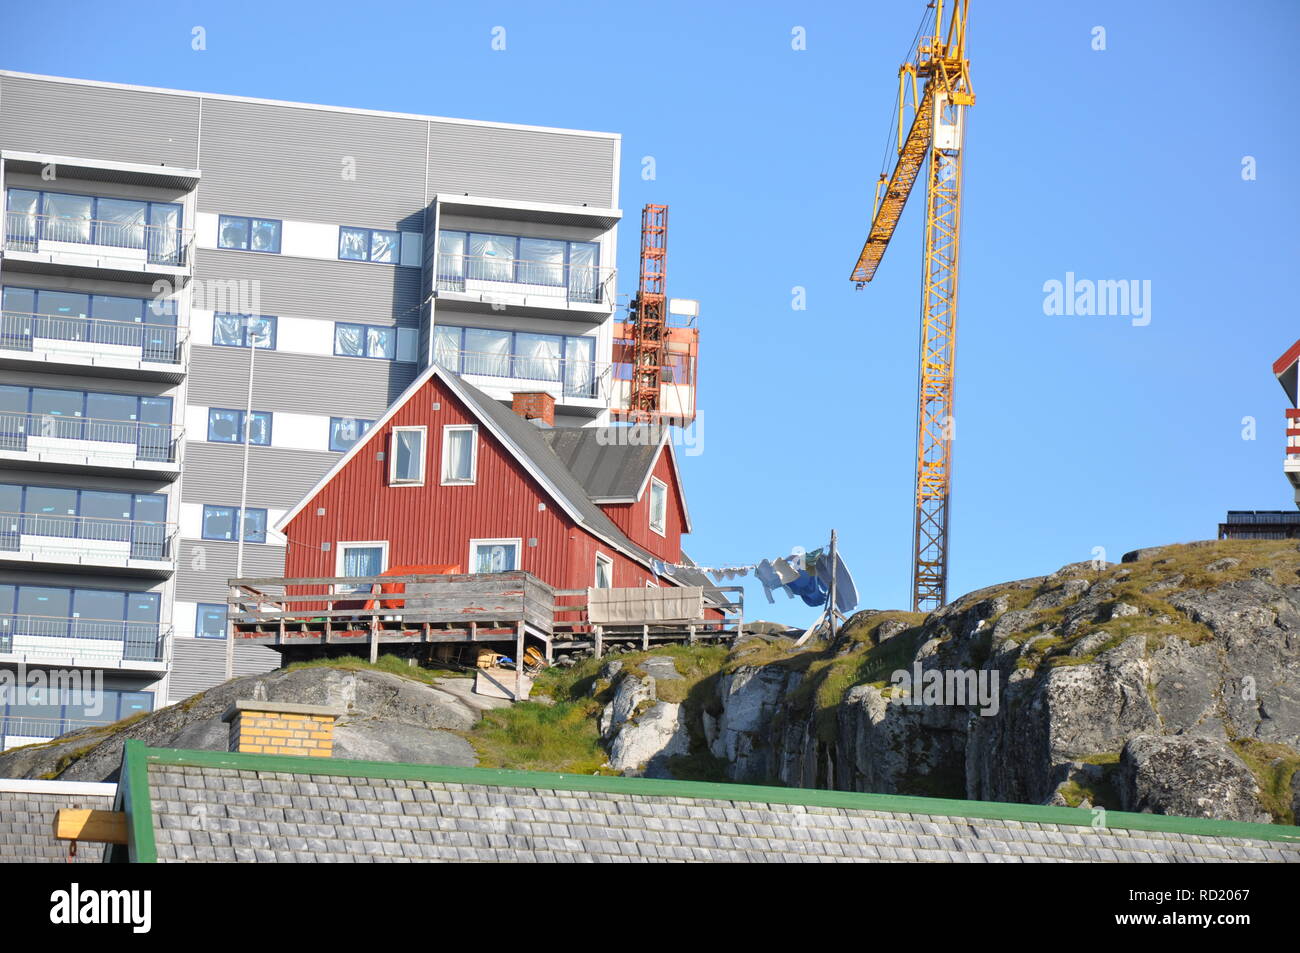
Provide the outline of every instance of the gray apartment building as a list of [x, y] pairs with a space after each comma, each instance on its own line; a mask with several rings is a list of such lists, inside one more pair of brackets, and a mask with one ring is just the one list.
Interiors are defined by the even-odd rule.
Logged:
[[[226, 578], [281, 575], [288, 541], [272, 527], [432, 360], [455, 370], [496, 398], [543, 389], [556, 398], [556, 424], [604, 424], [621, 386], [612, 369], [620, 141], [618, 135], [271, 101], [0, 72], [0, 180], [5, 210], [0, 247], [0, 670], [104, 673], [99, 704], [81, 689], [55, 686], [3, 700], [0, 745], [10, 747], [174, 702], [224, 679]], [[272, 669], [279, 658], [268, 650], [238, 648], [235, 673]]]

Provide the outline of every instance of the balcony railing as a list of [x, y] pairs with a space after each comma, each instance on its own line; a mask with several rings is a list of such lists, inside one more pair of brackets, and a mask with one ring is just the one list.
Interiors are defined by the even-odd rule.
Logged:
[[6, 310], [0, 313], [0, 349], [13, 351], [30, 352], [47, 341], [61, 342], [59, 351], [82, 353], [88, 356], [103, 356], [105, 347], [127, 348], [139, 352], [139, 359], [148, 362], [180, 365], [183, 361], [183, 349], [187, 330], [176, 326], [114, 321], [93, 318], [32, 313]]
[[172, 226], [148, 225], [142, 223], [43, 215], [22, 211], [7, 211], [6, 215], [5, 250], [16, 252], [38, 252], [42, 242], [63, 243], [123, 250], [123, 257], [139, 257], [141, 262], [185, 268], [189, 261], [193, 238], [193, 230]]
[[476, 375], [560, 386], [564, 398], [595, 398], [600, 395], [602, 382], [609, 374], [609, 365], [591, 361], [566, 360], [558, 357], [525, 357], [508, 354], [479, 352], [446, 348], [438, 348], [434, 358], [439, 365], [463, 375]]
[[[35, 413], [0, 412], [0, 451], [28, 451], [35, 444], [42, 449], [50, 449], [40, 443], [46, 440], [69, 440], [118, 445], [123, 448], [104, 450], [105, 456], [128, 463], [134, 462], [177, 463], [183, 435], [182, 427], [138, 421], [124, 421]], [[87, 448], [87, 455], [97, 455], [99, 448]]]
[[48, 558], [80, 561], [86, 557], [108, 559], [123, 558], [153, 561], [171, 561], [174, 550], [176, 525], [168, 523], [97, 517], [9, 512], [0, 514], [0, 552], [29, 552]]
[[[171, 629], [159, 623], [53, 617], [17, 614], [0, 614], [0, 653], [21, 655], [30, 658], [69, 658], [94, 662], [138, 661], [149, 662], [163, 662], [167, 659], [166, 650]], [[33, 642], [28, 639], [57, 640], [46, 643]]]
[[554, 298], [567, 303], [606, 304], [612, 301], [615, 287], [615, 268], [445, 253], [437, 255], [437, 289], [443, 291], [511, 295], [524, 295]]

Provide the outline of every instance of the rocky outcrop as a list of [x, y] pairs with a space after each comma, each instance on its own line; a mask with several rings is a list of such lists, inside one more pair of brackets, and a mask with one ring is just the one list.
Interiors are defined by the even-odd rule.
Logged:
[[[880, 671], [848, 689], [831, 712], [797, 696], [803, 675], [794, 664], [740, 665], [717, 679], [716, 704], [704, 721], [710, 749], [737, 781], [1043, 803], [1056, 803], [1247, 820], [1292, 820], [1277, 803], [1300, 808], [1300, 771], [1287, 794], [1265, 809], [1259, 779], [1233, 746], [1261, 741], [1300, 752], [1300, 553], [1293, 543], [1206, 543], [1134, 551], [1120, 565], [1075, 563], [1046, 576], [974, 592], [907, 626], [872, 610], [855, 615], [838, 645], [823, 648], [824, 657], [847, 662], [866, 653], [892, 651], [898, 639], [912, 647], [897, 665], [911, 674], [977, 672], [997, 680], [996, 712], [967, 703], [905, 704], [913, 692], [897, 692]], [[852, 632], [874, 628], [854, 643]]]
[[235, 679], [115, 730], [90, 729], [66, 735], [49, 743], [19, 748], [0, 754], [0, 777], [32, 778], [55, 777], [68, 781], [116, 781], [124, 741], [136, 738], [151, 746], [227, 751], [230, 727], [220, 719], [237, 698], [341, 706], [348, 710], [334, 728], [334, 755], [340, 758], [472, 766], [477, 760], [472, 746], [455, 732], [473, 728], [484, 710], [510, 703], [472, 694], [470, 679], [447, 678], [432, 686], [384, 672], [316, 667], [306, 667]]
[[657, 681], [680, 681], [681, 677], [670, 658], [660, 656], [642, 659], [640, 672], [624, 671], [622, 661], [615, 660], [605, 665], [600, 675], [605, 679], [614, 678], [613, 696], [600, 713], [599, 730], [609, 752], [609, 767], [628, 776], [672, 777], [668, 766], [671, 758], [689, 753], [690, 737], [682, 704], [657, 699]]

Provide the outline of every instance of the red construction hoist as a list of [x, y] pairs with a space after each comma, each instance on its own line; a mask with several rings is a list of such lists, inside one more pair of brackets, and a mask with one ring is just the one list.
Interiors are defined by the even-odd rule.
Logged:
[[661, 413], [661, 390], [666, 359], [667, 310], [666, 285], [666, 254], [668, 209], [666, 205], [647, 204], [643, 207], [639, 289], [629, 308], [629, 329], [632, 333], [631, 362], [631, 385], [624, 419], [638, 423], [655, 423]]

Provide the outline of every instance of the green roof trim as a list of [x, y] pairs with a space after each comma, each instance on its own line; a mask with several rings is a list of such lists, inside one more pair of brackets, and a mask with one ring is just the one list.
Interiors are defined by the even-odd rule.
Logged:
[[[132, 771], [144, 771], [144, 763], [234, 770], [401, 780], [421, 780], [441, 783], [748, 802], [1007, 821], [1029, 824], [1092, 827], [1095, 812], [1081, 808], [734, 784], [556, 773], [243, 753], [150, 748], [135, 740], [127, 743], [126, 759]], [[1275, 841], [1300, 842], [1300, 827], [1152, 814], [1105, 811], [1105, 828]], [[149, 830], [149, 849], [154, 844]]]
[[128, 739], [124, 745], [120, 776], [123, 793], [123, 807], [127, 816], [129, 858], [134, 863], [155, 863], [157, 859], [151, 796], [147, 773], [149, 762], [147, 756], [150, 751], [143, 742], [137, 739]]

